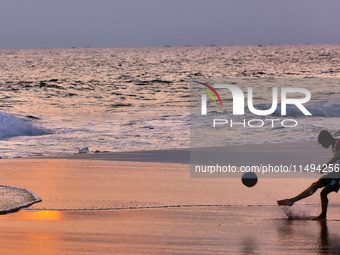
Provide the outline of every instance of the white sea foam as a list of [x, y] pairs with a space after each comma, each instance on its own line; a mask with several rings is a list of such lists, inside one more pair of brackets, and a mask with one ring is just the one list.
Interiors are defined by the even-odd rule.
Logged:
[[5, 138], [7, 138], [17, 136], [37, 136], [46, 134], [50, 133], [50, 131], [40, 126], [35, 125], [32, 121], [22, 118], [6, 112], [0, 112], [0, 139]]
[[16, 211], [22, 208], [27, 207], [35, 203], [40, 202], [42, 201], [40, 197], [33, 192], [29, 190], [18, 187], [16, 187], [5, 185], [0, 185], [0, 214], [3, 214]]

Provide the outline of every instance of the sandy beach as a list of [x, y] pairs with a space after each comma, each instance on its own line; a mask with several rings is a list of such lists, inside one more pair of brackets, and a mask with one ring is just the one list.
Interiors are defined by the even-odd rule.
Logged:
[[[179, 150], [102, 154], [71, 155], [60, 158], [40, 158], [2, 159], [0, 169], [1, 184], [25, 188], [34, 192], [41, 197], [42, 201], [18, 212], [0, 216], [2, 231], [0, 242], [0, 250], [7, 254], [256, 254], [333, 254], [339, 251], [338, 245], [340, 238], [336, 231], [340, 225], [339, 196], [333, 192], [329, 197], [330, 201], [328, 220], [322, 223], [308, 220], [309, 216], [316, 216], [320, 212], [319, 195], [316, 194], [296, 204], [287, 212], [276, 204], [276, 200], [292, 196], [301, 191], [320, 176], [315, 174], [313, 178], [259, 178], [257, 185], [252, 188], [245, 187], [238, 178], [190, 178], [188, 160], [189, 150]], [[324, 150], [313, 141], [295, 146], [310, 146], [315, 153], [319, 152], [318, 160], [327, 162], [330, 151]], [[271, 153], [281, 159], [283, 150], [287, 150], [286, 156], [290, 157], [290, 149], [294, 144], [279, 144], [277, 153]], [[256, 145], [259, 150], [267, 151], [272, 149], [272, 145]], [[313, 160], [314, 154], [306, 155], [301, 152], [306, 161]], [[286, 213], [293, 215], [295, 220], [289, 220]], [[237, 154], [238, 147], [228, 149]]]

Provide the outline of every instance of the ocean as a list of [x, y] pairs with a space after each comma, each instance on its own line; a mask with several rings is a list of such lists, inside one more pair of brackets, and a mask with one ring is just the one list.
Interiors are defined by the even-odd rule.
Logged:
[[[190, 147], [190, 119], [199, 117], [190, 113], [190, 81], [197, 79], [257, 79], [262, 81], [292, 79], [304, 80], [313, 79], [324, 83], [314, 83], [310, 88], [313, 96], [307, 107], [313, 113], [313, 119], [292, 113], [302, 124], [292, 132], [286, 129], [275, 130], [275, 138], [267, 139], [272, 129], [269, 127], [266, 137], [246, 131], [232, 130], [216, 145], [255, 143], [289, 142], [313, 140], [321, 129], [328, 129], [334, 134], [339, 131], [338, 122], [340, 115], [340, 90], [334, 78], [340, 78], [340, 45], [313, 45], [263, 46], [252, 46], [159, 47], [147, 48], [96, 48], [0, 50], [0, 108], [0, 158], [61, 155], [77, 153], [79, 148], [88, 147], [90, 152], [105, 152], [186, 148]], [[257, 106], [266, 108], [265, 102], [259, 97], [256, 102]], [[267, 85], [261, 85], [263, 90], [269, 89], [273, 84], [268, 81]], [[231, 113], [226, 112], [215, 113], [231, 118]], [[208, 146], [217, 144], [201, 144]]]

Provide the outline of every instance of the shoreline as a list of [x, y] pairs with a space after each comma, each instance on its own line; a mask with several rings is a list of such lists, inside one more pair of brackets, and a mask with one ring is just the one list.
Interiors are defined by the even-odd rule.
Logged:
[[[260, 164], [266, 162], [274, 164], [280, 163], [281, 164], [323, 164], [327, 162], [332, 155], [330, 149], [324, 149], [315, 141], [304, 141], [302, 142], [294, 142], [261, 144], [236, 145], [216, 147], [188, 148], [169, 149], [157, 150], [144, 150], [138, 151], [116, 152], [89, 153], [79, 154], [79, 153], [64, 155], [48, 156], [34, 157], [18, 158], [18, 160], [23, 159], [57, 159], [80, 160], [98, 160], [107, 161], [130, 162], [168, 163], [173, 164], [190, 164], [190, 157], [193, 155], [200, 155], [200, 163], [204, 162], [210, 164], [217, 162], [221, 159], [228, 159], [228, 163], [237, 166], [241, 166], [246, 162], [250, 164]], [[212, 157], [208, 159], [205, 155], [208, 155]]]

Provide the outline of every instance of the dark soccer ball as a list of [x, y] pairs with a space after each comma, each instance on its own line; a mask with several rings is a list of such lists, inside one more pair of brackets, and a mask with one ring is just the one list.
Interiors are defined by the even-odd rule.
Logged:
[[256, 185], [258, 179], [256, 174], [252, 172], [247, 172], [242, 175], [242, 182], [245, 186], [250, 187], [252, 187]]

